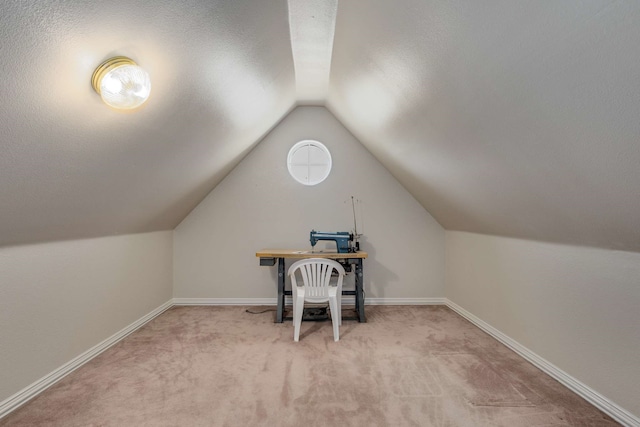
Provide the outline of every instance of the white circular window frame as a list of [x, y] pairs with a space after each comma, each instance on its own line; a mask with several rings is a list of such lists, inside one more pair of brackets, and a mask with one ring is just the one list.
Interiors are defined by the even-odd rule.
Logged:
[[[303, 140], [295, 144], [290, 150], [287, 157], [287, 165], [290, 175], [298, 182], [304, 185], [311, 186], [316, 185], [322, 182], [329, 176], [332, 166], [332, 160], [330, 152], [325, 145], [318, 141], [312, 140]], [[311, 167], [319, 168], [325, 166], [318, 175], [311, 178], [312, 174]], [[316, 155], [316, 159], [311, 160], [311, 147], [320, 150]], [[305, 159], [301, 162], [301, 157]]]

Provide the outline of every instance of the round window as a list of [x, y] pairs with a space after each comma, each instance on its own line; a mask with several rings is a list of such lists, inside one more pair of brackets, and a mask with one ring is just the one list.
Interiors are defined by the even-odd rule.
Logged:
[[305, 140], [297, 143], [290, 149], [287, 160], [288, 170], [292, 177], [299, 182], [305, 185], [315, 185], [320, 183], [328, 177], [332, 166], [332, 161], [330, 153], [326, 146], [317, 141], [311, 140]]

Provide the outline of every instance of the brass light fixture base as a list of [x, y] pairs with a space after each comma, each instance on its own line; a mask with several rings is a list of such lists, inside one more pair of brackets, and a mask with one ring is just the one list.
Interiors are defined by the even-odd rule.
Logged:
[[101, 94], [100, 88], [100, 84], [103, 77], [107, 73], [115, 68], [125, 65], [137, 65], [133, 60], [127, 57], [121, 56], [116, 56], [108, 59], [98, 66], [94, 72], [91, 80], [92, 86], [97, 93]]

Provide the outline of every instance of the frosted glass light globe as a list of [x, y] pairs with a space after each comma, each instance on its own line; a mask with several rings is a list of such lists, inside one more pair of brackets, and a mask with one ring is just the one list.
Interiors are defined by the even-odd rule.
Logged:
[[132, 109], [137, 107], [144, 103], [149, 96], [151, 88], [151, 83], [148, 73], [136, 64], [131, 59], [124, 57], [115, 57], [106, 61], [97, 68], [92, 78], [92, 82], [94, 89], [98, 92], [105, 103], [113, 108], [122, 109]]

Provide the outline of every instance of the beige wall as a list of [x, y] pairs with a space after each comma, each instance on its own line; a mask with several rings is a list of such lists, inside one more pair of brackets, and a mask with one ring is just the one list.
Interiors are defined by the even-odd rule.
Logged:
[[0, 402], [58, 368], [171, 299], [172, 255], [172, 231], [151, 233], [0, 248]]
[[628, 411], [640, 416], [640, 309], [640, 254], [488, 236], [459, 232], [447, 232], [446, 293], [449, 299]]
[[[351, 231], [353, 227], [351, 195], [361, 200], [362, 220], [359, 226], [365, 234], [361, 247], [371, 255], [365, 262], [365, 285], [368, 297], [385, 298], [423, 298], [444, 296], [444, 230], [359, 142], [324, 107], [298, 107], [277, 126], [208, 196], [174, 231], [174, 296], [178, 298], [276, 298], [275, 268], [260, 267], [254, 253], [261, 248], [293, 248], [310, 249], [309, 234], [311, 229], [323, 231]], [[290, 177], [286, 164], [287, 153], [293, 144], [303, 139], [318, 139], [330, 149], [334, 168], [325, 182], [313, 187], [303, 186]]]

